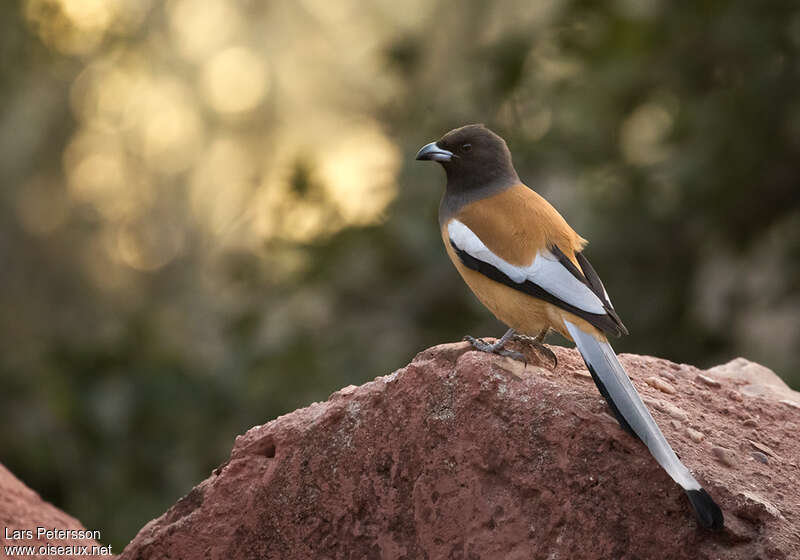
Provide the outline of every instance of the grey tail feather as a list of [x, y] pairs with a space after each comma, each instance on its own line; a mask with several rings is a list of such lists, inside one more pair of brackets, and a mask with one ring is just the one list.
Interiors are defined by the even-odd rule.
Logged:
[[696, 515], [701, 524], [708, 529], [717, 530], [722, 530], [724, 523], [724, 517], [722, 511], [707, 492], [702, 488], [699, 490], [688, 490], [687, 495], [692, 505]]
[[672, 479], [686, 491], [698, 519], [703, 526], [713, 529], [720, 529], [723, 524], [723, 514], [718, 506], [677, 457], [637, 392], [607, 341], [597, 339], [590, 334], [584, 332], [568, 321], [564, 322], [577, 346], [598, 388], [623, 428], [635, 435], [647, 446], [651, 454]]
[[588, 363], [586, 363], [588, 369], [598, 389], [607, 402], [612, 412], [622, 428], [636, 438], [640, 439], [633, 429], [625, 419], [616, 405], [602, 381], [593, 367]]

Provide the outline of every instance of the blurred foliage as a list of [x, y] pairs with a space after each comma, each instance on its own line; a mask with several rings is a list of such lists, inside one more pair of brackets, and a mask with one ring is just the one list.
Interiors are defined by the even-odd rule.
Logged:
[[701, 2], [678, 4], [658, 0], [487, 2], [357, 2], [217, 0], [26, 0], [0, 4], [0, 170], [0, 376], [0, 460], [38, 492], [121, 548], [146, 521], [160, 513], [225, 459], [235, 434], [352, 384], [393, 371], [425, 347], [471, 334], [496, 335], [504, 330], [472, 298], [445, 257], [435, 219], [444, 179], [440, 169], [412, 161], [417, 148], [464, 122], [485, 122], [507, 138], [521, 176], [552, 202], [591, 244], [587, 250], [632, 334], [616, 343], [618, 349], [707, 366], [742, 355], [770, 366], [797, 388], [800, 383], [800, 57], [800, 7], [794, 2]]

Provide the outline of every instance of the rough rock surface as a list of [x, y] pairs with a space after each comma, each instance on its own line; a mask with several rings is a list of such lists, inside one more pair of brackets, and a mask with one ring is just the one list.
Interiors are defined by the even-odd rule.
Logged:
[[[68, 539], [48, 538], [46, 534], [37, 539], [37, 527], [43, 527], [47, 530], [55, 529], [60, 530], [85, 530], [80, 522], [52, 505], [42, 500], [39, 495], [25, 485], [3, 466], [0, 464], [0, 558], [32, 557], [37, 558], [104, 558], [99, 555], [65, 554], [48, 554], [47, 550], [57, 552], [57, 548], [40, 551], [40, 547], [87, 547], [90, 552], [93, 546], [102, 546], [94, 539]], [[33, 546], [36, 555], [7, 554], [6, 546]], [[27, 538], [24, 533], [13, 533], [26, 530], [32, 531], [32, 538]], [[74, 550], [79, 554], [82, 550]]]
[[159, 518], [146, 525], [124, 551], [123, 559], [422, 559], [606, 559], [800, 559], [800, 479], [799, 456], [800, 395], [787, 388], [767, 369], [742, 359], [706, 371], [650, 357], [624, 355], [620, 358], [675, 450], [726, 512], [726, 528], [717, 534], [699, 528], [683, 492], [662, 471], [641, 444], [618, 427], [575, 351], [553, 347], [559, 361], [555, 370], [530, 348], [523, 348], [530, 364], [472, 351], [464, 343], [436, 346], [419, 354], [409, 366], [359, 387], [349, 386], [333, 394], [327, 402], [317, 403], [252, 429], [236, 440], [230, 459]]

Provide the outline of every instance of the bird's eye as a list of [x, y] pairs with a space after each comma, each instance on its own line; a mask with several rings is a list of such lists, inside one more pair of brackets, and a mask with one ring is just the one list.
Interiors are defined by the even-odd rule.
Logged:
[[461, 146], [461, 151], [464, 152], [468, 152], [472, 149], [472, 145], [470, 143], [466, 143]]

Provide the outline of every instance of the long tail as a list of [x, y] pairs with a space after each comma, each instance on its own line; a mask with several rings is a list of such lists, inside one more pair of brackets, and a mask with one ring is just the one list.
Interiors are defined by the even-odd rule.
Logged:
[[676, 455], [648, 410], [619, 362], [613, 349], [607, 341], [597, 339], [590, 334], [584, 332], [568, 321], [564, 322], [577, 346], [598, 388], [608, 403], [623, 428], [635, 435], [647, 446], [651, 454], [672, 479], [686, 491], [698, 519], [703, 526], [717, 530], [722, 528], [724, 521], [722, 512], [718, 506], [682, 463]]

